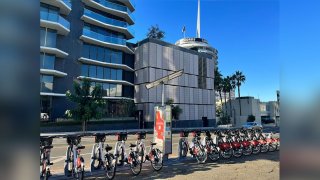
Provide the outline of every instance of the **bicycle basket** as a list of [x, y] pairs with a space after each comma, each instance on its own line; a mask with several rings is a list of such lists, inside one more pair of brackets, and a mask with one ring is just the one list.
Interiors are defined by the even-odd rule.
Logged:
[[127, 139], [127, 133], [120, 133], [117, 135], [118, 141], [126, 141]]
[[146, 139], [146, 132], [141, 132], [139, 133], [138, 134], [138, 139]]
[[189, 133], [190, 132], [185, 131], [181, 131], [183, 132], [180, 132], [180, 137], [188, 137]]

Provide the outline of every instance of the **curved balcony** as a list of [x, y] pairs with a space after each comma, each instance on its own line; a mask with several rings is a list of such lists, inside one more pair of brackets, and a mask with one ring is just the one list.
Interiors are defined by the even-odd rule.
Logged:
[[57, 31], [57, 33], [63, 35], [67, 35], [70, 31], [70, 23], [66, 20], [57, 14], [46, 12], [42, 12], [44, 11], [40, 12], [40, 26], [45, 27], [52, 29], [58, 30]]
[[134, 71], [135, 70], [130, 67], [126, 65], [122, 64], [108, 63], [95, 60], [82, 57], [81, 56], [78, 60], [83, 63], [95, 65], [106, 67], [120, 69], [127, 71], [134, 72]]
[[57, 93], [47, 92], [40, 92], [40, 95], [43, 96], [52, 96], [63, 97], [67, 95], [65, 94]]
[[67, 76], [67, 73], [62, 72], [57, 70], [49, 69], [40, 69], [40, 72], [41, 74], [50, 75], [57, 77], [63, 77]]
[[130, 10], [131, 12], [135, 11], [135, 5], [132, 0], [117, 0], [119, 1], [126, 5]]
[[53, 54], [57, 57], [62, 58], [64, 58], [68, 56], [68, 53], [65, 52], [59, 49], [51, 47], [41, 46], [40, 47], [40, 52], [44, 53]]
[[110, 18], [104, 16], [94, 12], [87, 9], [84, 9], [84, 15], [80, 18], [83, 20], [88, 23], [115, 31], [123, 33], [127, 37], [125, 38], [130, 39], [134, 38], [134, 32], [131, 28], [127, 22], [117, 20]]
[[54, 6], [59, 8], [60, 9], [60, 13], [66, 15], [67, 15], [71, 12], [71, 8], [72, 6], [70, 2], [70, 0], [40, 0], [40, 2]]
[[123, 85], [133, 86], [135, 85], [127, 81], [119, 80], [104, 79], [96, 78], [89, 77], [83, 76], [78, 76], [77, 78], [80, 80], [86, 79], [97, 82], [108, 83], [122, 84]]
[[126, 46], [126, 40], [119, 38], [112, 37], [103, 35], [92, 31], [87, 29], [83, 29], [83, 32], [81, 36], [80, 37], [81, 40], [88, 43], [95, 44], [106, 47], [114, 49], [123, 51], [124, 52], [132, 54], [134, 53], [130, 48]]
[[104, 0], [82, 0], [82, 2], [86, 4], [86, 5], [99, 10], [109, 13], [113, 15], [121, 17], [125, 19], [130, 25], [134, 24], [134, 17], [133, 17], [131, 12], [128, 7], [114, 3]]

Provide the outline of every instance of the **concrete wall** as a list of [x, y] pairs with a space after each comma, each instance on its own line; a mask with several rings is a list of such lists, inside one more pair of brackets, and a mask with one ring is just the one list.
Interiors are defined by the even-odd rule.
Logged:
[[[254, 115], [256, 119], [255, 122], [261, 123], [260, 101], [259, 99], [255, 99], [253, 97], [247, 98], [240, 99], [241, 107], [241, 115], [240, 117], [240, 112], [239, 99], [237, 99], [231, 100], [231, 107], [230, 109], [229, 102], [227, 102], [227, 108], [228, 112], [232, 111], [231, 122], [236, 126], [240, 126], [247, 122], [247, 119], [249, 115]], [[234, 122], [235, 120], [235, 124]]]
[[[176, 48], [173, 44], [169, 46], [166, 44], [154, 42], [146, 42], [137, 47], [135, 51], [135, 102], [137, 105], [138, 110], [143, 110], [145, 122], [153, 122], [153, 116], [154, 106], [161, 104], [161, 94], [162, 90], [160, 86], [147, 90], [145, 86], [148, 83], [161, 78], [178, 70], [184, 69], [184, 74], [176, 79], [172, 80], [165, 85], [165, 101], [170, 98], [173, 98], [175, 104], [180, 106], [183, 111], [179, 118], [181, 122], [186, 121], [190, 121], [189, 126], [202, 126], [202, 117], [206, 117], [211, 121], [215, 120], [215, 104], [214, 81], [214, 61], [206, 57], [205, 59], [207, 68], [206, 89], [198, 89], [198, 77], [199, 75], [198, 60], [201, 55], [196, 52], [192, 53], [183, 50], [179, 47]], [[187, 123], [181, 123], [177, 122], [177, 125], [189, 124]], [[200, 125], [196, 121], [201, 121]], [[192, 124], [191, 121], [195, 121]]]

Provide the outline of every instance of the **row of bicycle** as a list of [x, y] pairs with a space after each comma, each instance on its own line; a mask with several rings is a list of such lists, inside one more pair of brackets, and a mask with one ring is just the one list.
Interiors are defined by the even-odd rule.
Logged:
[[[91, 172], [103, 170], [107, 179], [113, 179], [116, 174], [117, 167], [129, 167], [133, 175], [139, 175], [142, 168], [142, 163], [145, 163], [148, 159], [151, 163], [152, 168], [156, 171], [160, 171], [163, 166], [163, 154], [159, 149], [155, 147], [156, 143], [151, 142], [148, 152], [145, 145], [146, 132], [141, 132], [137, 133], [137, 140], [134, 145], [130, 143], [129, 148], [129, 154], [126, 153], [126, 145], [125, 143], [127, 139], [128, 133], [124, 132], [115, 134], [117, 135], [117, 141], [115, 145], [114, 152], [109, 152], [113, 149], [109, 144], [105, 144], [106, 134], [102, 133], [94, 133], [95, 139], [95, 143], [92, 148], [90, 167]], [[81, 135], [72, 135], [70, 136], [66, 136], [68, 147], [66, 153], [66, 158], [64, 168], [64, 175], [72, 178], [83, 180], [85, 175], [84, 164], [84, 159], [80, 154], [82, 149], [86, 147], [81, 145]], [[50, 154], [52, 147], [53, 149], [52, 143], [54, 136], [40, 137], [40, 179], [48, 179], [51, 175], [50, 166], [54, 164], [50, 162]]]
[[[208, 157], [213, 161], [217, 161], [221, 156], [226, 159], [242, 156], [242, 154], [246, 155], [257, 154], [261, 152], [265, 152], [279, 150], [280, 146], [280, 138], [274, 138], [272, 133], [265, 135], [260, 128], [254, 129], [231, 129], [208, 131], [195, 130], [193, 131], [184, 131], [180, 132], [179, 148], [178, 152], [180, 157], [186, 157], [189, 152], [192, 156], [196, 158], [199, 163], [205, 163]], [[116, 174], [117, 167], [129, 167], [133, 175], [137, 175], [141, 172], [142, 166], [147, 160], [151, 162], [152, 168], [156, 171], [160, 171], [163, 166], [163, 152], [155, 147], [156, 143], [151, 142], [148, 152], [145, 145], [146, 132], [141, 132], [137, 133], [137, 139], [135, 143], [129, 145], [129, 154], [126, 153], [126, 143], [128, 132], [117, 133], [117, 140], [113, 153], [111, 152], [112, 148], [109, 144], [105, 144], [106, 138], [106, 134], [100, 133], [90, 134], [95, 136], [95, 143], [92, 148], [90, 167], [91, 172], [98, 170], [103, 170], [107, 179], [113, 179]], [[77, 179], [84, 179], [84, 159], [80, 153], [85, 147], [81, 145], [81, 135], [70, 135], [66, 137], [68, 145], [66, 153], [66, 158], [64, 168], [64, 172], [66, 176], [71, 176]], [[52, 143], [54, 136], [40, 138], [40, 175], [42, 179], [47, 179], [51, 176], [50, 167], [52, 164], [50, 161], [50, 150], [53, 148]], [[193, 133], [191, 142], [188, 141], [189, 132]], [[200, 137], [204, 131], [204, 138]], [[212, 137], [211, 133], [215, 134]]]
[[203, 139], [201, 139], [201, 131], [192, 131], [192, 141], [188, 142], [189, 131], [184, 131], [180, 133], [179, 150], [179, 157], [187, 157], [188, 152], [197, 159], [198, 163], [202, 163], [206, 162], [208, 156], [212, 161], [217, 161], [221, 156], [226, 159], [233, 157], [241, 157], [243, 154], [247, 156], [253, 154], [257, 154], [261, 152], [275, 151], [280, 149], [280, 139], [274, 137], [273, 133], [265, 134], [262, 133], [262, 128], [249, 129], [241, 128], [242, 129], [226, 130], [217, 130], [212, 132], [215, 136], [214, 139], [209, 131], [205, 131], [205, 135]]

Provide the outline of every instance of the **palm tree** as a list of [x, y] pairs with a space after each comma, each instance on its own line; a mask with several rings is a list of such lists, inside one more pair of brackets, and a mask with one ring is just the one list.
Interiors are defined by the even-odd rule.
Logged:
[[221, 73], [218, 69], [218, 66], [215, 70], [215, 74], [214, 78], [215, 76], [214, 83], [214, 88], [219, 94], [221, 104], [221, 106], [223, 102], [222, 101], [222, 97], [223, 83], [222, 85], [223, 81], [222, 75]]
[[222, 90], [224, 94], [224, 96], [225, 104], [224, 102], [225, 112], [226, 110], [225, 114], [227, 115], [228, 113], [227, 106], [226, 108], [227, 100], [226, 102], [227, 97], [226, 93], [229, 92], [230, 92], [231, 85], [230, 81], [230, 77], [228, 76], [224, 78], [223, 79], [222, 86]]
[[238, 97], [239, 101], [240, 113], [240, 117], [241, 115], [241, 108], [240, 93], [240, 86], [243, 85], [241, 84], [245, 82], [246, 78], [241, 71], [236, 71], [235, 75], [236, 85], [238, 89]]
[[156, 26], [151, 26], [148, 30], [147, 37], [150, 38], [158, 39], [160, 40], [164, 38], [165, 36], [165, 32], [161, 30], [160, 29], [158, 25], [154, 25]]
[[[232, 114], [231, 99], [231, 93], [236, 87], [236, 83], [235, 74], [233, 74], [230, 78], [230, 87], [232, 87], [228, 90], [230, 90], [229, 93], [229, 101], [230, 105], [229, 103], [230, 107], [230, 112], [231, 110], [230, 117]], [[236, 123], [234, 118], [234, 125]]]

